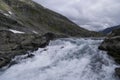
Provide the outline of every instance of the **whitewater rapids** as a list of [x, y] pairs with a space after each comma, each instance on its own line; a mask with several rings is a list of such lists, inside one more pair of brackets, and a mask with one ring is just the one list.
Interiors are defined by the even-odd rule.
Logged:
[[31, 54], [35, 54], [36, 55], [32, 58], [29, 58], [20, 60], [19, 62], [16, 57], [16, 61], [19, 63], [12, 66], [6, 70], [5, 71], [1, 71], [0, 78], [0, 80], [117, 80], [115, 77], [114, 70], [117, 66], [113, 60], [105, 52], [98, 50], [98, 47], [102, 41], [102, 40], [83, 39], [67, 38], [69, 39], [60, 39], [52, 41], [50, 43], [47, 47], [43, 48], [40, 48], [36, 51]]

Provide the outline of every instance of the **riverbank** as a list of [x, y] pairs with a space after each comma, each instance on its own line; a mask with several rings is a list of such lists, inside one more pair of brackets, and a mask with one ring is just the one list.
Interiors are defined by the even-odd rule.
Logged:
[[[111, 34], [108, 35], [99, 47], [100, 51], [101, 50], [107, 51], [107, 54], [113, 57], [113, 58], [118, 64], [119, 66], [120, 64], [120, 29], [115, 29], [117, 30], [113, 30]], [[120, 77], [120, 67], [119, 67], [115, 69], [117, 75]]]

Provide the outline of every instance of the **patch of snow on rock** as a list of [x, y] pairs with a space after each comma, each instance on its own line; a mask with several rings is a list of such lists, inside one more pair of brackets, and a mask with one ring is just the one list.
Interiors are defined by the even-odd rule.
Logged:
[[38, 34], [38, 32], [36, 31], [32, 31], [33, 33]]
[[6, 16], [11, 16], [9, 14], [5, 13], [3, 14]]
[[7, 12], [11, 15], [14, 14], [10, 11]]
[[14, 33], [22, 34], [26, 33], [24, 32], [11, 29], [8, 30]]

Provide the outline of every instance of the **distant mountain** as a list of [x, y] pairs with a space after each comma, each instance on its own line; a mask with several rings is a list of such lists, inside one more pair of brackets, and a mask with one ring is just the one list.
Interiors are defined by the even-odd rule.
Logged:
[[116, 26], [108, 28], [107, 28], [99, 32], [106, 34], [110, 33], [114, 30], [120, 28], [120, 25]]

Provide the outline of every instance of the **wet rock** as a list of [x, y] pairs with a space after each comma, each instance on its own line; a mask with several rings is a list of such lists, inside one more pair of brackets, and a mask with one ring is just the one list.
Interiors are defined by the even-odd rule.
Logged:
[[[5, 30], [1, 30], [0, 33], [0, 38], [1, 36], [0, 41], [0, 45], [3, 45], [1, 46], [0, 47], [0, 67], [4, 66], [10, 62], [12, 58], [13, 58], [18, 55], [26, 54], [28, 50], [29, 51], [33, 51], [36, 50], [40, 47], [44, 47], [48, 44], [50, 40], [54, 38], [54, 34], [47, 33], [43, 35], [33, 34], [15, 34], [9, 31]], [[35, 55], [31, 54], [28, 54], [28, 57], [32, 57]]]
[[7, 64], [11, 62], [9, 61], [12, 59], [8, 58], [4, 58], [3, 56], [1, 57], [0, 58], [0, 68], [1, 68]]
[[117, 76], [120, 78], [120, 68], [116, 68], [115, 71]]
[[[110, 33], [104, 41], [103, 41], [99, 47], [100, 51], [101, 50], [107, 51], [108, 55], [112, 56], [113, 58], [116, 62], [116, 63], [120, 64], [120, 29], [115, 29], [117, 30], [113, 30], [111, 34]], [[120, 77], [120, 68], [116, 68], [115, 70], [117, 75]]]
[[11, 61], [8, 66], [8, 68], [16, 64], [18, 64], [18, 62], [16, 61]]
[[34, 54], [29, 54], [28, 53], [27, 58], [31, 58], [35, 56]]
[[99, 47], [100, 50], [103, 50], [108, 52], [108, 55], [112, 56], [117, 62], [120, 62], [119, 59], [120, 61], [120, 29], [116, 29], [118, 30], [115, 30], [110, 34], [108, 36], [101, 44]]

